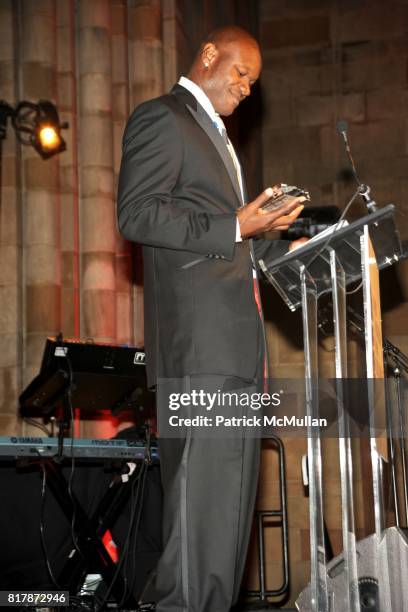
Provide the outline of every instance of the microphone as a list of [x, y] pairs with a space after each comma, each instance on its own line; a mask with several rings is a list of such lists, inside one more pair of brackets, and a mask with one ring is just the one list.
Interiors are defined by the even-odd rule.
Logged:
[[359, 188], [359, 192], [363, 199], [369, 213], [373, 213], [377, 210], [377, 206], [375, 201], [371, 198], [370, 193], [370, 188], [368, 185], [361, 183], [359, 178], [357, 172], [352, 155], [347, 135], [347, 130], [348, 126], [347, 122], [343, 120], [339, 120], [336, 125], [336, 130], [342, 137], [344, 141], [345, 148], [354, 178]]
[[343, 136], [344, 139], [346, 144], [348, 144], [347, 137], [347, 131], [348, 125], [346, 121], [344, 120], [339, 120], [336, 124], [336, 129], [339, 134]]

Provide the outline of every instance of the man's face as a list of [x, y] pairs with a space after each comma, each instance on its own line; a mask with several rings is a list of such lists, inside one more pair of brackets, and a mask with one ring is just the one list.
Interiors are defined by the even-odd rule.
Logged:
[[261, 58], [259, 50], [256, 44], [250, 41], [244, 40], [240, 42], [230, 43], [219, 48], [208, 49], [213, 52], [204, 57], [204, 63], [209, 59], [209, 64], [205, 71], [205, 77], [201, 84], [203, 89], [212, 103], [216, 112], [223, 116], [231, 115], [242, 100], [250, 94], [252, 86], [258, 78], [261, 70]]

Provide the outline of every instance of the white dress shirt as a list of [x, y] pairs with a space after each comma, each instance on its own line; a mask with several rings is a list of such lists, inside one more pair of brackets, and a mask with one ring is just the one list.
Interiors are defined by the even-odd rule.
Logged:
[[[177, 83], [188, 90], [196, 99], [206, 112], [219, 131], [226, 128], [225, 127], [222, 120], [219, 115], [215, 110], [210, 100], [203, 90], [195, 83], [182, 75]], [[243, 187], [241, 167], [232, 144], [227, 137], [227, 147], [232, 158], [236, 171], [242, 199], [242, 205], [244, 204], [243, 191]], [[236, 228], [236, 235], [235, 242], [241, 242], [242, 240], [238, 218], [237, 217]]]

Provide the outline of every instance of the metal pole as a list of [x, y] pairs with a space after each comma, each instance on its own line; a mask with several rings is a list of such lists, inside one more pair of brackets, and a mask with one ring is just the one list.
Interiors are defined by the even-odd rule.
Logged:
[[318, 372], [317, 349], [317, 291], [315, 283], [303, 264], [299, 268], [301, 285], [303, 329], [305, 358], [305, 380], [308, 450], [309, 480], [309, 510], [310, 532], [311, 562], [311, 608], [313, 612], [329, 612], [329, 606], [325, 548], [324, 537], [322, 477], [322, 466], [320, 432], [320, 428], [312, 425], [313, 419], [318, 418]]
[[347, 343], [346, 320], [346, 286], [344, 269], [338, 261], [334, 250], [330, 248], [330, 265], [333, 305], [333, 315], [335, 346], [336, 392], [337, 410], [339, 422], [339, 457], [341, 480], [342, 518], [342, 533], [343, 539], [345, 586], [344, 601], [345, 609], [351, 612], [361, 612], [358, 586], [358, 579], [354, 508], [353, 485], [352, 451], [351, 447], [349, 415], [345, 406], [346, 396], [344, 380], [347, 380]]

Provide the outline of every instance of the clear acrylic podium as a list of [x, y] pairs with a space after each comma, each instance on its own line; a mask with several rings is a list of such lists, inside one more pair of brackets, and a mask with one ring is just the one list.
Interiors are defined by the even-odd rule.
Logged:
[[[364, 306], [366, 371], [369, 415], [369, 449], [372, 474], [372, 492], [376, 542], [380, 545], [384, 532], [381, 467], [382, 463], [381, 455], [386, 453], [385, 439], [377, 440], [374, 434], [378, 409], [375, 396], [377, 388], [373, 383], [373, 379], [384, 378], [379, 287], [379, 270], [392, 265], [404, 256], [394, 220], [395, 207], [391, 205], [333, 232], [330, 236], [318, 238], [272, 262], [260, 261], [261, 269], [291, 310], [302, 309], [305, 367], [306, 413], [312, 419], [319, 419], [318, 384], [318, 298], [328, 292], [332, 295], [335, 344], [336, 399], [338, 423], [343, 545], [342, 587], [339, 594], [330, 588], [324, 542], [321, 432], [317, 426], [308, 426], [309, 503], [311, 566], [311, 580], [305, 596], [303, 591], [296, 604], [300, 612], [361, 612], [358, 582], [359, 573], [354, 516], [352, 455], [348, 413], [345, 409], [345, 383], [347, 375], [346, 286], [357, 281], [362, 282]], [[388, 575], [378, 587], [382, 612], [393, 610], [389, 585], [385, 585]], [[389, 572], [383, 567], [377, 571], [380, 578]]]

